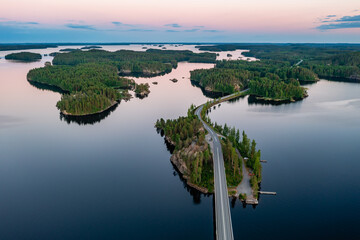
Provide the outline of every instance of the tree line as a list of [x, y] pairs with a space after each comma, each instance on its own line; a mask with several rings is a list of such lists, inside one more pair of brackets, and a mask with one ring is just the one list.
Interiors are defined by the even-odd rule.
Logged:
[[302, 87], [300, 85], [299, 81], [317, 81], [317, 75], [310, 70], [300, 67], [295, 67], [276, 61], [260, 61], [251, 62], [240, 60], [235, 60], [233, 61], [218, 61], [215, 68], [211, 69], [205, 69], [195, 70], [191, 72], [191, 80], [196, 82], [207, 91], [218, 92], [225, 94], [229, 94], [249, 88], [251, 94], [271, 100], [286, 100], [301, 99], [306, 96], [306, 90]]
[[[251, 185], [254, 191], [255, 196], [257, 196], [258, 188], [261, 181], [261, 174], [262, 168], [260, 160], [261, 160], [261, 151], [256, 149], [256, 141], [249, 139], [247, 135], [243, 130], [241, 135], [239, 129], [232, 128], [227, 126], [227, 123], [223, 126], [219, 125], [215, 122], [216, 123], [210, 123], [214, 128], [218, 132], [226, 137], [223, 144], [224, 158], [226, 153], [226, 159], [231, 159], [233, 163], [237, 164], [234, 151], [237, 149], [240, 153], [245, 162], [246, 166], [252, 170], [252, 174], [250, 180]], [[235, 186], [240, 183], [241, 179], [240, 177], [240, 182], [234, 182], [238, 184], [234, 185]], [[229, 145], [233, 147], [232, 151]], [[241, 172], [241, 166], [239, 170]]]
[[36, 61], [42, 59], [42, 58], [41, 54], [29, 52], [18, 52], [20, 53], [15, 53], [7, 54], [5, 57], [5, 59], [10, 60], [14, 60], [28, 62]]
[[[175, 147], [174, 154], [179, 154], [182, 160], [184, 161], [189, 172], [184, 174], [189, 178], [190, 182], [199, 186], [207, 188], [211, 193], [213, 190], [213, 177], [212, 156], [208, 145], [205, 140], [205, 133], [202, 124], [194, 113], [195, 107], [193, 104], [188, 110], [188, 113], [186, 117], [181, 117], [171, 120], [172, 119], [165, 120], [162, 118], [157, 120], [155, 127], [163, 133], [168, 141]], [[186, 151], [190, 146], [192, 146], [192, 150]]]
[[68, 114], [77, 115], [83, 115], [92, 114], [106, 109], [117, 101], [121, 99], [123, 95], [117, 88], [127, 87], [126, 86], [132, 83], [132, 81], [125, 78], [121, 78], [117, 75], [117, 71], [116, 67], [111, 65], [90, 63], [91, 64], [83, 64], [75, 66], [48, 66], [30, 70], [27, 76], [28, 80], [58, 87], [68, 93], [63, 95], [61, 99], [57, 104], [59, 110]]

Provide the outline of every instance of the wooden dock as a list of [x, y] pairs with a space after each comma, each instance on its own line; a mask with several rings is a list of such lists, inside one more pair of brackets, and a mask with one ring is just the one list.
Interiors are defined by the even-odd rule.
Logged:
[[258, 200], [256, 199], [246, 199], [245, 202], [246, 204], [253, 205], [258, 205]]
[[275, 192], [261, 191], [259, 191], [259, 194], [270, 195], [277, 195], [277, 193]]

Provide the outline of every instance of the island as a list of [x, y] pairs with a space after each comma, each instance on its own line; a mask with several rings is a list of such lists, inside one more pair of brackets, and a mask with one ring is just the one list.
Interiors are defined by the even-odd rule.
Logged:
[[148, 83], [143, 84], [143, 83], [139, 84], [136, 84], [135, 91], [136, 96], [140, 98], [143, 98], [148, 96], [150, 92], [149, 87], [150, 89], [150, 87]]
[[177, 63], [185, 61], [189, 62], [208, 63], [215, 63], [216, 59], [216, 55], [212, 53], [196, 53], [186, 50], [182, 51], [149, 49], [145, 51], [119, 50], [120, 51], [113, 52], [95, 49], [92, 49], [88, 51], [76, 51], [65, 53], [57, 54], [53, 61], [53, 65], [75, 65], [85, 63], [95, 62], [110, 63], [117, 66], [119, 73], [126, 76], [151, 77], [165, 74], [170, 72], [172, 69], [177, 67]]
[[[188, 110], [187, 116], [172, 120], [159, 119], [155, 124], [156, 129], [165, 139], [166, 144], [172, 147], [170, 148], [172, 155], [170, 160], [177, 170], [185, 180], [187, 185], [198, 190], [203, 193], [213, 193], [214, 189], [213, 166], [212, 151], [208, 143], [209, 137], [200, 120], [195, 114], [196, 106], [192, 105]], [[221, 144], [223, 153], [226, 179], [229, 192], [229, 196], [239, 197], [243, 201], [250, 199], [255, 199], [253, 203], [257, 203], [259, 187], [261, 180], [261, 166], [260, 162], [261, 154], [260, 150], [256, 150], [256, 144], [255, 140], [250, 140], [243, 130], [240, 136], [240, 131], [233, 128], [229, 128], [226, 124], [222, 126], [212, 122], [206, 115], [211, 107], [223, 101], [215, 99], [206, 103], [203, 108], [201, 114], [201, 118], [207, 122], [221, 137]], [[247, 196], [237, 190], [238, 186], [242, 183], [244, 173], [249, 175], [248, 185], [252, 187], [251, 196]]]
[[77, 51], [81, 51], [81, 49], [75, 48], [77, 49], [73, 48], [64, 48], [66, 49], [61, 49], [58, 51], [63, 52], [70, 52]]
[[17, 53], [12, 53], [5, 56], [5, 59], [8, 60], [13, 60], [25, 62], [31, 62], [41, 60], [42, 58], [41, 54], [29, 52], [21, 52]]
[[100, 113], [110, 108], [119, 102], [123, 98], [128, 98], [127, 90], [120, 91], [119, 88], [127, 88], [132, 81], [125, 78], [120, 78], [117, 74], [116, 67], [109, 65], [92, 63], [75, 66], [58, 66], [48, 65], [44, 67], [30, 70], [27, 76], [28, 81], [45, 84], [59, 88], [64, 92], [60, 100], [56, 106], [64, 115], [83, 116]]
[[233, 51], [239, 49], [244, 49], [251, 50], [241, 53], [247, 57], [255, 57], [262, 60], [272, 60], [273, 63], [299, 66], [312, 72], [320, 78], [323, 78], [333, 80], [355, 82], [360, 82], [360, 44], [274, 44], [240, 44], [223, 44], [207, 46], [206, 45], [196, 46], [199, 50], [206, 51], [212, 51], [216, 52], [225, 51]]
[[157, 120], [155, 127], [160, 134], [165, 137], [165, 142], [173, 147], [172, 155], [170, 160], [186, 181], [188, 185], [204, 193], [212, 193], [214, 188], [213, 171], [212, 157], [210, 148], [205, 139], [205, 131], [200, 121], [194, 113], [195, 108], [194, 104], [189, 108], [187, 117], [179, 117], [178, 119], [168, 120], [161, 119]]
[[51, 44], [0, 44], [0, 51], [20, 50], [37, 49], [55, 48], [57, 47], [57, 45]]
[[131, 97], [127, 90], [135, 90], [135, 95], [141, 98], [145, 97], [150, 93], [149, 84], [137, 84], [132, 80], [123, 76], [155, 76], [165, 74], [177, 67], [177, 63], [182, 61], [199, 62], [215, 62], [216, 54], [208, 53], [202, 53], [196, 54], [190, 51], [153, 50], [139, 51], [122, 50], [113, 52], [95, 49], [91, 49], [87, 51], [80, 50], [54, 54], [53, 65], [47, 64], [43, 67], [30, 70], [27, 76], [28, 81], [32, 83], [38, 83], [58, 89], [63, 93], [61, 99], [56, 105], [63, 115], [74, 116], [85, 116], [102, 113], [107, 110], [118, 104], [122, 99], [127, 100]]
[[95, 46], [87, 46], [80, 48], [84, 50], [91, 49], [98, 49], [103, 48], [101, 46], [97, 46], [93, 45]]
[[191, 79], [194, 84], [199, 86], [206, 92], [220, 96], [230, 94], [250, 87], [250, 94], [258, 98], [266, 101], [287, 102], [300, 100], [308, 96], [305, 88], [301, 86], [301, 83], [311, 82], [315, 82], [319, 80], [318, 75], [309, 69], [299, 66], [294, 66], [287, 62], [283, 62], [275, 60], [250, 61], [238, 60], [223, 60], [217, 62], [215, 68], [211, 69], [202, 69], [191, 71]]

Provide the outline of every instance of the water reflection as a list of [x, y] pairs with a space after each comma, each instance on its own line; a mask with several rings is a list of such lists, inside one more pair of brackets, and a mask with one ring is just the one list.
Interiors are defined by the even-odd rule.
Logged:
[[181, 181], [183, 185], [183, 188], [191, 195], [193, 199], [193, 203], [196, 204], [200, 204], [201, 202], [201, 198], [204, 197], [209, 197], [213, 194], [205, 194], [194, 188], [193, 188], [187, 184], [187, 181], [178, 170], [176, 166], [172, 163], [171, 163], [173, 167], [173, 174], [174, 176], [178, 176]]
[[[272, 101], [260, 99], [256, 98], [256, 96], [250, 95], [248, 98], [248, 104], [251, 105], [261, 105], [265, 106], [274, 105], [274, 106], [283, 105], [293, 104], [295, 102], [289, 101], [291, 100], [285, 101], [280, 101], [282, 102], [276, 101]], [[303, 99], [299, 100], [297, 102], [303, 101]]]
[[22, 119], [17, 117], [5, 115], [0, 115], [0, 129], [8, 128], [14, 126], [18, 125], [24, 120]]
[[191, 85], [197, 87], [199, 87], [204, 95], [209, 98], [217, 98], [225, 96], [226, 94], [218, 92], [213, 92], [205, 90], [205, 88], [201, 86], [200, 85], [200, 84], [194, 81], [190, 80], [191, 81]]
[[[192, 187], [187, 184], [187, 180], [184, 178], [182, 174], [172, 162], [170, 161], [173, 168], [173, 176], [178, 176], [181, 181], [183, 185], [183, 186], [192, 197], [193, 199], [193, 203], [196, 204], [200, 204], [201, 202], [201, 198], [202, 196], [207, 197], [211, 196], [213, 194], [205, 194], [196, 189]], [[164, 137], [164, 144], [165, 144], [168, 151], [169, 151], [172, 155], [175, 149], [175, 148], [172, 144], [168, 142], [164, 136], [164, 131], [160, 129], [156, 128], [157, 133], [161, 135], [161, 137]]]
[[67, 122], [68, 124], [72, 123], [76, 123], [79, 125], [85, 125], [89, 124], [92, 125], [99, 122], [107, 117], [116, 109], [119, 104], [120, 103], [115, 104], [115, 105], [104, 111], [103, 112], [85, 116], [76, 116], [64, 115], [64, 114], [60, 112], [60, 120]]
[[31, 83], [29, 84], [36, 88], [40, 90], [46, 90], [56, 92], [62, 94], [68, 94], [69, 92], [62, 89], [56, 86], [46, 84], [38, 82], [30, 81], [27, 82]]

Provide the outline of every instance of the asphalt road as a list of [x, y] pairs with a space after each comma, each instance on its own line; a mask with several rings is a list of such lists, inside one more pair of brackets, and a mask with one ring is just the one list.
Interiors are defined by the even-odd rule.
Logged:
[[224, 162], [222, 150], [220, 141], [216, 133], [201, 119], [200, 115], [203, 105], [201, 105], [195, 112], [206, 129], [210, 135], [212, 140], [212, 149], [214, 164], [215, 200], [215, 207], [216, 229], [216, 238], [219, 240], [234, 240], [233, 234], [231, 216], [229, 204], [228, 192], [226, 180]]
[[[212, 150], [214, 165], [214, 174], [215, 204], [216, 238], [218, 240], [234, 240], [232, 225], [228, 194], [224, 163], [223, 155], [220, 140], [216, 132], [210, 128], [208, 124], [201, 119], [201, 111], [205, 105], [201, 105], [196, 109], [195, 113], [198, 117], [211, 137], [210, 145]], [[238, 93], [233, 93], [235, 94], [228, 95], [221, 98], [221, 100], [232, 97]], [[247, 91], [247, 89], [241, 92]]]

